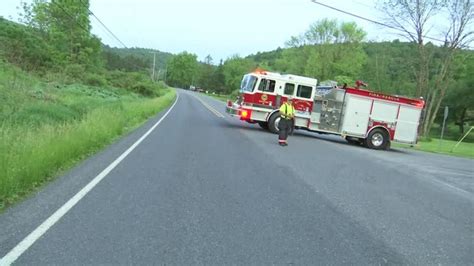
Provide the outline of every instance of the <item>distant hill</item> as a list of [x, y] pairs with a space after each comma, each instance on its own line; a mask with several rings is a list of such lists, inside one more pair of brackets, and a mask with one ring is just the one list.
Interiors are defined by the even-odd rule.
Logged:
[[168, 60], [174, 55], [167, 52], [163, 52], [158, 50], [142, 48], [113, 48], [105, 45], [103, 48], [103, 52], [112, 52], [118, 55], [123, 58], [131, 56], [135, 57], [142, 60], [150, 65], [150, 67], [153, 62], [153, 52], [157, 53], [156, 54], [156, 69], [164, 69]]
[[247, 58], [251, 59], [258, 63], [265, 63], [269, 65], [270, 66], [275, 66], [276, 62], [276, 60], [282, 57], [282, 52], [289, 48], [285, 48], [283, 49], [279, 47], [276, 50], [261, 52], [247, 56]]

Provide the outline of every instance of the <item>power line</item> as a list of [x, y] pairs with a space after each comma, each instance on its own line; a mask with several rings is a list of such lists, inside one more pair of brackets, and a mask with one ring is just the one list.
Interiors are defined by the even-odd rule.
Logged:
[[[410, 34], [414, 34], [406, 31], [398, 27], [397, 27], [384, 23], [371, 19], [340, 9], [323, 3], [319, 2], [315, 0], [311, 0], [311, 2], [342, 13], [361, 19], [375, 24], [393, 29], [400, 31], [406, 32]], [[444, 43], [447, 40], [443, 40], [435, 38], [428, 36], [425, 35], [424, 38]], [[463, 46], [470, 49], [471, 49], [474, 47], [467, 46]]]
[[[83, 0], [80, 0], [80, 1], [88, 10], [91, 15], [108, 31], [124, 48], [128, 49], [128, 48], [111, 30], [94, 14]], [[152, 81], [154, 81], [155, 73], [155, 66], [156, 56], [156, 52], [152, 52], [154, 55], [153, 60], [152, 77]], [[143, 67], [141, 67], [135, 64], [132, 64], [138, 69], [139, 69]]]
[[[66, 14], [70, 19], [72, 21], [75, 23], [88, 34], [90, 34], [90, 28], [86, 27], [77, 21], [77, 19], [73, 16], [61, 5], [55, 1], [53, 1], [49, 2], [60, 8], [64, 14]], [[125, 44], [118, 39], [111, 31], [107, 29], [110, 34], [116, 39], [126, 48], [127, 48]], [[94, 16], [106, 29], [106, 26], [94, 15]], [[80, 0], [85, 6], [88, 10], [90, 15], [91, 12], [82, 0]]]
[[353, 3], [356, 3], [360, 5], [361, 6], [365, 6], [363, 7], [369, 8], [373, 10], [375, 10], [377, 9], [373, 6], [369, 5], [366, 3], [355, 0], [352, 0]]
[[[88, 11], [90, 15], [92, 15], [104, 28], [109, 34], [121, 44], [124, 48], [128, 49], [128, 48], [103, 22], [92, 12], [87, 4], [83, 0], [79, 0]], [[133, 66], [137, 69], [143, 69], [145, 68], [134, 63], [132, 63], [132, 67]], [[154, 66], [153, 67], [153, 72], [154, 72], [154, 70]], [[156, 62], [153, 62], [154, 65], [155, 63]], [[153, 76], [154, 78], [154, 73]], [[154, 60], [155, 61], [155, 57]]]
[[107, 31], [121, 44], [124, 48], [128, 48], [111, 30], [91, 11], [86, 3], [82, 0], [79, 1], [88, 9], [90, 15], [92, 15]]
[[[404, 31], [398, 27], [397, 27], [380, 22], [364, 17], [336, 8], [335, 7], [324, 4], [315, 0], [310, 0], [314, 3], [334, 10], [351, 16], [356, 17], [360, 19], [368, 21], [372, 23], [387, 27], [393, 29], [401, 31]], [[443, 42], [445, 41], [441, 40], [425, 36], [424, 35], [425, 38]]]
[[[82, 24], [78, 22], [76, 18], [70, 13], [61, 5], [55, 1], [54, 1], [49, 2], [53, 4], [56, 6], [61, 9], [61, 11], [69, 17], [71, 21], [72, 21], [76, 24], [88, 34], [90, 34], [90, 28], [86, 27]], [[117, 37], [100, 21], [98, 17], [93, 14], [92, 12], [82, 0], [79, 1], [83, 3], [90, 13], [92, 15], [106, 28], [108, 32], [126, 48], [128, 49], [128, 47]], [[137, 69], [143, 69], [145, 68], [134, 63], [132, 63], [132, 67], [133, 66]]]
[[[113, 38], [115, 38], [124, 48], [128, 49], [128, 48], [112, 31], [95, 15], [90, 9], [86, 3], [82, 0], [80, 0], [81, 4], [82, 2], [85, 8], [86, 7], [89, 12], [90, 16], [91, 15], [105, 28], [107, 32], [111, 34]], [[155, 73], [155, 66], [156, 56], [156, 52], [154, 52], [153, 64], [152, 75], [152, 81], [154, 81]], [[145, 68], [134, 63], [131, 64], [137, 69], [142, 69]]]

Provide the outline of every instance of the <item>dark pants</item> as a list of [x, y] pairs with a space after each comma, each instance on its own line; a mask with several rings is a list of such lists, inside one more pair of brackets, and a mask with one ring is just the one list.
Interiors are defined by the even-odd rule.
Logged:
[[279, 142], [282, 143], [286, 143], [287, 138], [292, 128], [292, 120], [281, 118], [279, 124], [278, 123], [279, 133]]

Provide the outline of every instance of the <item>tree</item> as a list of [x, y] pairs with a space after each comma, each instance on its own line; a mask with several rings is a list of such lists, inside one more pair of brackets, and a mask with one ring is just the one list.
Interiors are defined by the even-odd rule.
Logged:
[[52, 47], [49, 51], [56, 67], [62, 70], [66, 65], [75, 64], [80, 65], [86, 69], [93, 71], [102, 67], [101, 52], [101, 44], [99, 39], [91, 34], [91, 27], [89, 17], [89, 0], [74, 1], [62, 0], [55, 0], [48, 2], [44, 0], [34, 0], [32, 4], [24, 4], [23, 22], [38, 31], [40, 36]]
[[[283, 58], [280, 62], [280, 67], [284, 61], [287, 70], [292, 73], [315, 77], [321, 80], [334, 79], [337, 77], [349, 77], [349, 79], [357, 79], [366, 60], [366, 56], [361, 43], [367, 34], [353, 22], [345, 22], [339, 23], [335, 20], [324, 19], [311, 24], [309, 28], [305, 33], [291, 39], [286, 45], [299, 45], [303, 43], [302, 51], [297, 49], [289, 49], [283, 52]], [[290, 48], [297, 48], [296, 46]]]
[[[453, 71], [452, 65], [455, 55], [465, 46], [472, 41], [473, 32], [470, 26], [473, 19], [473, 3], [469, 0], [453, 0], [449, 1], [427, 0], [407, 1], [409, 0], [386, 0], [382, 2], [383, 10], [392, 26], [400, 30], [402, 35], [412, 42], [417, 44], [419, 57], [415, 65], [414, 64], [417, 84], [415, 95], [424, 97], [426, 101], [426, 113], [422, 129], [422, 135], [427, 136], [430, 131], [437, 114], [442, 101], [446, 94]], [[445, 42], [442, 47], [443, 51], [439, 54], [440, 58], [436, 61], [433, 60], [433, 54], [435, 50], [432, 45], [427, 45], [425, 41], [428, 30], [426, 29], [434, 26], [432, 21], [435, 16], [440, 10], [444, 10], [448, 15], [449, 27], [445, 30], [444, 35]], [[434, 73], [429, 72], [432, 69], [436, 69]]]
[[5, 20], [0, 17], [0, 57], [7, 59], [10, 62], [26, 70], [43, 70], [52, 66], [51, 57], [49, 53], [51, 47], [38, 36], [34, 30], [19, 24]]
[[212, 75], [212, 83], [211, 88], [213, 88], [217, 93], [224, 94], [226, 93], [225, 86], [225, 80], [224, 71], [223, 60], [221, 59], [219, 64], [215, 69], [215, 70]]
[[391, 42], [373, 43], [368, 43], [364, 44], [364, 50], [367, 55], [367, 60], [365, 64], [362, 68], [361, 79], [369, 82], [370, 88], [375, 90], [392, 94], [414, 97], [416, 85], [414, 71], [412, 71], [413, 59], [417, 57], [417, 53], [416, 44], [403, 42], [395, 40]]
[[116, 51], [107, 49], [103, 51], [102, 55], [105, 62], [106, 69], [111, 70], [120, 70], [132, 72], [133, 71], [139, 72], [141, 71], [148, 70], [151, 63], [150, 61], [147, 61], [142, 58], [136, 56], [132, 54], [127, 54], [124, 56], [120, 56]]
[[238, 55], [235, 55], [225, 61], [223, 65], [223, 72], [225, 83], [225, 88], [224, 92], [228, 94], [235, 90], [239, 89], [240, 85], [243, 75], [252, 71], [256, 68], [257, 64], [253, 60], [239, 57]]
[[[451, 78], [455, 70], [453, 63], [456, 57], [460, 55], [461, 49], [465, 47], [472, 42], [474, 36], [474, 32], [471, 27], [470, 27], [474, 19], [474, 4], [469, 0], [453, 0], [448, 3], [446, 8], [449, 13], [449, 18], [450, 26], [445, 32], [445, 43], [443, 47], [443, 54], [438, 72], [435, 77], [434, 84], [428, 95], [428, 105], [426, 119], [423, 129], [426, 137], [428, 133], [429, 133], [434, 122], [442, 102], [447, 92]], [[461, 57], [460, 60], [463, 64], [466, 61], [467, 57]]]
[[202, 88], [206, 89], [216, 90], [213, 83], [213, 74], [215, 70], [215, 66], [212, 65], [212, 61], [213, 61], [212, 57], [209, 55], [207, 55], [204, 61], [204, 63], [200, 64], [199, 65], [199, 72], [198, 76], [199, 76], [197, 85]]
[[275, 63], [275, 68], [280, 71], [287, 73], [297, 74], [299, 75], [303, 75], [305, 71], [304, 70], [308, 60], [309, 56], [310, 49], [305, 46], [297, 47], [299, 46], [293, 46], [295, 47], [290, 47], [284, 50], [283, 51], [280, 58], [277, 59]]
[[454, 80], [450, 85], [450, 88], [446, 97], [443, 102], [446, 105], [450, 107], [450, 116], [456, 125], [458, 125], [460, 134], [463, 134], [465, 129], [464, 127], [465, 123], [474, 121], [474, 93], [472, 92], [474, 87], [474, 76], [471, 74], [474, 73], [474, 54], [471, 52], [463, 52], [468, 55], [459, 55], [458, 57], [468, 56], [470, 60], [466, 60], [466, 64], [460, 64], [456, 62], [456, 68]]
[[167, 68], [167, 81], [170, 85], [179, 87], [186, 88], [193, 84], [197, 81], [198, 67], [197, 55], [186, 52], [182, 52], [169, 60]]

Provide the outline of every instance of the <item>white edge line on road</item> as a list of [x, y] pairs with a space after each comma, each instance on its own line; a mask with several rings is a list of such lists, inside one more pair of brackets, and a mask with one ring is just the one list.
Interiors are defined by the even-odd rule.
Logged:
[[204, 106], [218, 117], [222, 118], [226, 117], [223, 115], [218, 111], [206, 103], [201, 99], [200, 98], [200, 97], [193, 95], [196, 99], [201, 102]]
[[178, 102], [179, 96], [178, 92], [176, 92], [176, 100], [166, 113], [139, 139], [117, 158], [92, 180], [76, 194], [57, 210], [31, 233], [26, 237], [9, 252], [4, 257], [0, 259], [0, 266], [9, 265], [13, 263], [31, 246], [68, 212], [104, 178], [124, 159], [159, 125], [163, 121]]

